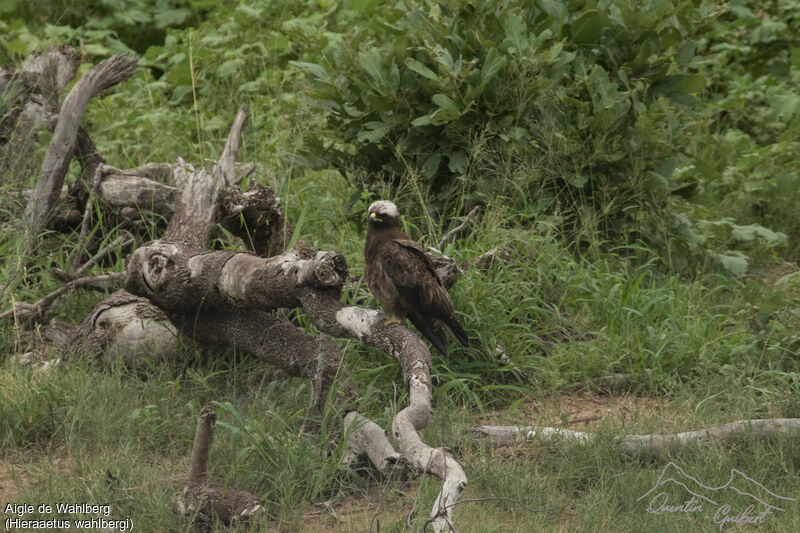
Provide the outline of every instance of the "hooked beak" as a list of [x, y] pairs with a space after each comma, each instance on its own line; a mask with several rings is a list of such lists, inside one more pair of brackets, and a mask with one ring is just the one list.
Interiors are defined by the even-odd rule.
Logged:
[[371, 220], [378, 222], [382, 222], [382, 219], [378, 218], [377, 214], [375, 212], [371, 212], [369, 216]]

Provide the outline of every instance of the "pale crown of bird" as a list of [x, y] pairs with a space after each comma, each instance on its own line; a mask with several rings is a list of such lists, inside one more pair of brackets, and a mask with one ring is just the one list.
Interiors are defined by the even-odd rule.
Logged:
[[399, 218], [399, 212], [395, 204], [390, 201], [386, 200], [381, 200], [375, 202], [371, 204], [368, 210], [368, 214], [375, 213], [375, 214], [387, 216], [395, 218]]

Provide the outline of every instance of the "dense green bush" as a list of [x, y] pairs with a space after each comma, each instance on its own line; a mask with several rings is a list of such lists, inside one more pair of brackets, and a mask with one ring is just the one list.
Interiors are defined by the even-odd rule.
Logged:
[[1, 42], [0, 59], [22, 57], [44, 45], [55, 44], [75, 44], [80, 46], [82, 53], [90, 55], [102, 55], [129, 50], [143, 53], [149, 46], [163, 42], [167, 28], [184, 26], [197, 23], [205, 12], [218, 3], [212, 0], [72, 0], [68, 2], [55, 2], [51, 0], [4, 0], [0, 5], [0, 29], [5, 35]]
[[376, 14], [374, 26], [357, 26], [345, 34], [332, 36], [318, 62], [299, 61], [295, 64], [310, 72], [312, 105], [326, 113], [328, 128], [311, 147], [312, 162], [338, 167], [364, 188], [386, 181], [399, 188], [409, 176], [418, 176], [428, 204], [441, 212], [504, 195], [533, 202], [539, 211], [564, 214], [574, 223], [615, 224], [614, 231], [626, 235], [639, 221], [639, 211], [662, 208], [675, 162], [672, 153], [685, 128], [674, 105], [692, 105], [691, 94], [705, 89], [704, 78], [693, 73], [697, 35], [713, 14], [709, 2], [649, 2], [645, 7], [634, 1], [590, 2], [577, 1], [401, 2]]

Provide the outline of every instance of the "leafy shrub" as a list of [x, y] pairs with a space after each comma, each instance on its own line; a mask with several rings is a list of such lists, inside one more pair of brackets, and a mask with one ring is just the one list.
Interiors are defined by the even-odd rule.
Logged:
[[[198, 22], [206, 11], [217, 3], [209, 0], [104, 0], [100, 2], [93, 0], [73, 0], [69, 2], [53, 2], [49, 0], [6, 0], [0, 3], [0, 28], [7, 35], [2, 41], [0, 57], [23, 57], [32, 51], [50, 44], [79, 44], [84, 54], [104, 56], [116, 52], [133, 50], [142, 53], [151, 45], [163, 42], [167, 28], [184, 26]], [[39, 26], [44, 26], [44, 31], [38, 30]]]
[[705, 89], [704, 78], [691, 73], [695, 58], [695, 37], [713, 14], [707, 2], [650, 2], [643, 8], [640, 2], [621, 0], [599, 4], [574, 0], [533, 2], [497, 1], [482, 2], [403, 2], [375, 13], [376, 25], [355, 27], [342, 35], [330, 34], [320, 62], [294, 62], [310, 74], [309, 94], [313, 107], [326, 113], [328, 129], [309, 145], [309, 162], [339, 168], [364, 189], [387, 183], [400, 188], [409, 175], [419, 174], [427, 204], [442, 212], [501, 196], [532, 201], [540, 212], [562, 213], [573, 226], [595, 217], [605, 228], [627, 234], [640, 223], [638, 211], [661, 210], [675, 163], [670, 157], [684, 126], [673, 106], [692, 103], [691, 94]]

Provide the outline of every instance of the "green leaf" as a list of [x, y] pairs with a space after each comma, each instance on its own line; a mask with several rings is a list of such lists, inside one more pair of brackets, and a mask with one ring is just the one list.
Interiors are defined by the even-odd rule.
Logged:
[[216, 73], [219, 78], [224, 78], [228, 77], [236, 72], [244, 65], [244, 61], [241, 59], [234, 59], [223, 62], [217, 69]]
[[565, 177], [565, 179], [569, 185], [578, 188], [582, 188], [589, 180], [587, 176], [583, 174], [579, 173], [570, 174]]
[[465, 172], [467, 168], [468, 162], [466, 157], [464, 153], [460, 151], [451, 152], [448, 156], [448, 167], [450, 171], [457, 174], [461, 174]]
[[460, 117], [460, 113], [457, 109], [449, 108], [441, 108], [436, 111], [430, 116], [430, 122], [435, 125], [439, 126], [447, 123]]
[[408, 68], [415, 72], [432, 81], [439, 83], [441, 83], [441, 81], [437, 75], [437, 74], [424, 65], [418, 61], [411, 58], [407, 58], [405, 63]]
[[376, 81], [383, 84], [383, 67], [382, 56], [378, 48], [365, 52], [361, 52], [358, 54], [360, 66]]
[[700, 75], [688, 75], [684, 76], [678, 92], [682, 94], [689, 94], [703, 91], [706, 87], [706, 80], [704, 76]]
[[573, 41], [579, 44], [585, 44], [596, 43], [599, 39], [604, 28], [609, 26], [610, 22], [607, 16], [603, 13], [594, 9], [590, 9], [585, 12], [572, 23], [571, 28], [571, 34]]
[[481, 72], [481, 83], [484, 85], [491, 81], [505, 65], [507, 60], [505, 56], [500, 54], [496, 48], [491, 48], [485, 59]]
[[164, 9], [156, 11], [154, 18], [156, 28], [161, 29], [171, 26], [179, 25], [185, 21], [192, 13], [186, 8], [173, 8], [171, 9]]
[[749, 257], [738, 251], [733, 251], [729, 250], [724, 253], [719, 253], [711, 251], [708, 252], [714, 261], [726, 271], [731, 274], [738, 276], [745, 274], [747, 272], [749, 264]]
[[447, 96], [440, 93], [433, 96], [432, 100], [435, 104], [441, 108], [453, 109], [458, 112], [459, 110], [457, 105], [452, 99]]
[[17, 6], [18, 0], [0, 0], [0, 13], [11, 13], [15, 11]]
[[324, 67], [318, 64], [300, 61], [290, 61], [289, 64], [296, 66], [311, 73], [320, 81], [326, 82], [326, 83], [330, 82], [330, 76]]
[[422, 165], [423, 172], [427, 179], [431, 179], [438, 171], [441, 161], [441, 155], [435, 153], [428, 156], [424, 161]]
[[786, 242], [787, 236], [783, 233], [779, 232], [775, 232], [758, 224], [752, 224], [744, 226], [733, 225], [731, 235], [736, 240], [746, 242], [752, 242], [757, 237], [761, 237], [769, 244], [780, 244]]
[[361, 131], [357, 136], [357, 140], [360, 142], [377, 143], [390, 132], [391, 129], [390, 125], [380, 121], [371, 121], [364, 125], [366, 129]]
[[417, 127], [431, 124], [431, 120], [432, 114], [428, 114], [417, 118], [412, 121], [411, 123], [412, 125]]

